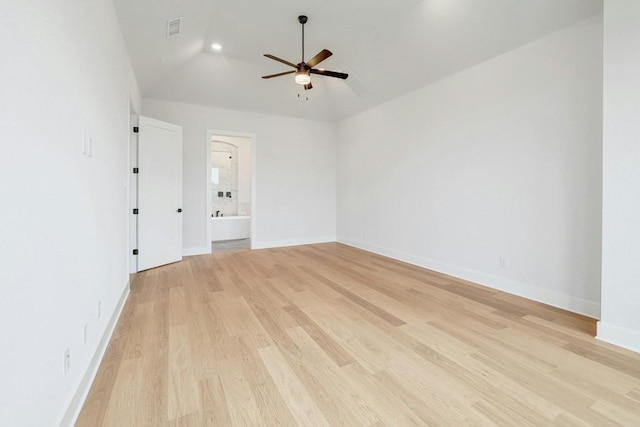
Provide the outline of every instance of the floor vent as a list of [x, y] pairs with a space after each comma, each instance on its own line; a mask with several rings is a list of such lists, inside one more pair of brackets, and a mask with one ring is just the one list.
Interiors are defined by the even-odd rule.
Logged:
[[183, 18], [178, 18], [167, 21], [167, 35], [168, 37], [173, 36], [180, 34], [181, 28], [181, 19]]

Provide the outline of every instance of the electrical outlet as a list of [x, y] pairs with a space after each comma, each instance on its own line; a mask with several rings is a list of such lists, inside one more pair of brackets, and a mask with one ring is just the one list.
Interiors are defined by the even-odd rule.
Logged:
[[69, 373], [71, 356], [70, 354], [70, 350], [71, 349], [67, 348], [64, 353], [64, 366], [63, 371], [64, 375], [67, 375], [68, 371]]
[[501, 256], [499, 259], [499, 266], [502, 268], [508, 268], [508, 260], [505, 258]]
[[98, 301], [97, 314], [98, 319], [102, 318], [101, 317], [101, 301]]

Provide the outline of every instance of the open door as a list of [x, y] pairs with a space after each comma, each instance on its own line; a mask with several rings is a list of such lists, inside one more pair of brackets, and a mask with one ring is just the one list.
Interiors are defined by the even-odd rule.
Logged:
[[182, 260], [182, 128], [179, 126], [140, 116], [139, 120], [138, 153], [138, 270], [144, 270]]

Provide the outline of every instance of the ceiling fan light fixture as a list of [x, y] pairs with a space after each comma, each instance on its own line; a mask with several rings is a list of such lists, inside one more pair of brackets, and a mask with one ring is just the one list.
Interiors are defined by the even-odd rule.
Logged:
[[305, 85], [310, 83], [311, 79], [309, 73], [304, 71], [297, 71], [295, 74], [295, 82], [300, 85]]

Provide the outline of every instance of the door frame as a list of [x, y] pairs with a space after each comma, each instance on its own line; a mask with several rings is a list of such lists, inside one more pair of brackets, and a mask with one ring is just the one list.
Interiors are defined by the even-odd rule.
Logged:
[[138, 142], [137, 138], [138, 134], [134, 132], [134, 127], [138, 127], [139, 117], [132, 103], [130, 103], [129, 136], [129, 146], [128, 159], [129, 168], [127, 169], [128, 183], [128, 199], [129, 203], [128, 214], [129, 223], [128, 238], [129, 243], [128, 258], [128, 271], [130, 275], [130, 280], [132, 279], [132, 275], [138, 272], [138, 267], [137, 256], [133, 254], [133, 250], [137, 249], [138, 241], [138, 216], [133, 214], [133, 209], [138, 207], [138, 189], [137, 174], [133, 174], [133, 169], [138, 166]]
[[212, 239], [211, 214], [211, 178], [210, 174], [211, 166], [211, 141], [214, 136], [240, 137], [250, 139], [251, 141], [251, 228], [250, 237], [251, 235], [251, 248], [253, 249], [255, 243], [256, 219], [257, 210], [256, 197], [256, 161], [257, 157], [256, 140], [256, 133], [251, 133], [223, 130], [208, 129], [207, 132], [205, 164], [206, 194], [206, 210], [205, 214], [206, 224], [206, 235], [209, 252], [213, 249], [211, 245]]

